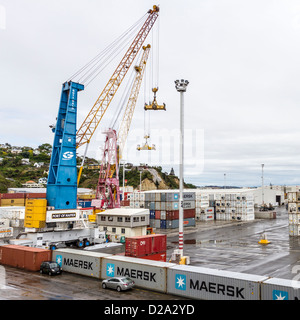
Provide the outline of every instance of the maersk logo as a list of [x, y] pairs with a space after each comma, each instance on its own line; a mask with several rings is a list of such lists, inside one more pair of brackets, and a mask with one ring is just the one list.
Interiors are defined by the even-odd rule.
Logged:
[[186, 289], [186, 275], [178, 274], [176, 274], [175, 277], [175, 289], [181, 290], [185, 291]]
[[113, 264], [107, 264], [106, 273], [106, 275], [110, 277], [114, 277], [115, 265]]
[[56, 263], [59, 264], [60, 268], [62, 265], [62, 256], [61, 255], [57, 255], [56, 258]]
[[284, 291], [277, 290], [273, 290], [273, 300], [288, 300], [288, 292]]

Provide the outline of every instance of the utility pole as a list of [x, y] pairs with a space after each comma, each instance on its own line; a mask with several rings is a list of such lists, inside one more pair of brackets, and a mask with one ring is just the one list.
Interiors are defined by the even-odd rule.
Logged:
[[226, 173], [224, 173], [224, 189], [226, 189]]
[[183, 257], [183, 189], [184, 155], [184, 93], [186, 92], [186, 88], [189, 83], [187, 80], [180, 79], [182, 80], [176, 80], [175, 82], [175, 86], [176, 90], [180, 93], [180, 159], [179, 168], [180, 190], [180, 196], [179, 217], [179, 248], [180, 256]]

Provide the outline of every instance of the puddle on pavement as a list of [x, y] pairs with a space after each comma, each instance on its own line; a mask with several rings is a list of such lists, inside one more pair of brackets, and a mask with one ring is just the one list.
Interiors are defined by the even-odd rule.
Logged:
[[[212, 240], [208, 239], [200, 240], [192, 239], [188, 239], [190, 240], [184, 240], [184, 244], [201, 244], [199, 245], [206, 243], [216, 244], [219, 243], [224, 242], [224, 240]], [[178, 244], [180, 242], [176, 241], [173, 241], [170, 243], [174, 244]]]

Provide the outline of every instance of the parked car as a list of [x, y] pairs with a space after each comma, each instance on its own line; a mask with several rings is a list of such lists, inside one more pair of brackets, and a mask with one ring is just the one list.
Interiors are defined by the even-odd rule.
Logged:
[[128, 277], [114, 277], [112, 278], [106, 279], [102, 281], [102, 288], [105, 288], [103, 289], [109, 288], [117, 290], [118, 292], [130, 289], [135, 285], [134, 281]]
[[61, 274], [62, 272], [62, 270], [59, 264], [55, 262], [51, 261], [45, 261], [41, 264], [40, 268], [40, 272], [41, 274], [45, 273], [50, 275]]

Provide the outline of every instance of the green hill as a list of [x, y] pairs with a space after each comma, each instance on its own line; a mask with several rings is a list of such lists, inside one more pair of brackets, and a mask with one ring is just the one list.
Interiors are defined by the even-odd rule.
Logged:
[[[17, 147], [6, 143], [0, 145], [0, 193], [6, 193], [8, 188], [15, 187], [21, 187], [28, 181], [33, 181], [38, 184], [44, 177], [43, 183], [47, 179], [52, 149], [50, 144], [41, 144], [38, 148], [24, 147]], [[149, 167], [145, 165], [135, 166], [127, 163], [125, 174], [126, 186], [131, 186], [135, 189], [139, 187], [141, 178], [142, 182], [142, 190], [161, 189], [177, 189], [179, 181], [175, 175], [162, 171], [162, 167]], [[90, 169], [99, 164], [96, 159], [86, 158], [85, 165], [83, 170], [79, 187], [96, 189], [98, 181], [99, 172], [99, 168]], [[121, 166], [119, 176], [120, 186], [123, 186], [123, 170]], [[185, 184], [185, 188], [195, 188], [195, 186], [190, 184]], [[81, 160], [79, 156], [76, 163], [80, 166]]]

